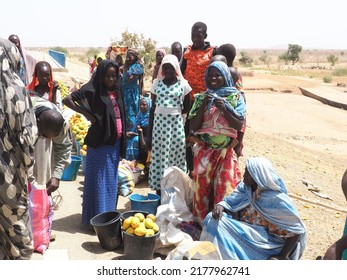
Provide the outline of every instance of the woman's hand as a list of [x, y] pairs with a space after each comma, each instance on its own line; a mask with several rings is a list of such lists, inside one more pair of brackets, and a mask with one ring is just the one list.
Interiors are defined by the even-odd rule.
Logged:
[[59, 84], [58, 81], [53, 80], [52, 82], [53, 90], [55, 90], [55, 91], [59, 88]]
[[224, 111], [226, 109], [225, 102], [222, 98], [216, 98], [215, 97], [214, 102], [215, 107], [216, 107], [222, 111]]
[[129, 132], [126, 132], [126, 135], [128, 138], [133, 136], [137, 136], [139, 134], [131, 131], [127, 131]]
[[217, 204], [217, 206], [216, 204], [212, 212], [212, 217], [215, 219], [221, 219], [222, 215], [222, 214], [224, 210], [223, 206]]

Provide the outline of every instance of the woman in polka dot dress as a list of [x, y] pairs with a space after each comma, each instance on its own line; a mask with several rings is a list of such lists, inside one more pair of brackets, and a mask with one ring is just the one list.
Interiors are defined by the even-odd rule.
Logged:
[[191, 89], [188, 82], [183, 78], [176, 55], [167, 54], [163, 59], [159, 70], [157, 79], [154, 80], [151, 88], [152, 98], [152, 106], [150, 120], [150, 124], [153, 124], [149, 132], [149, 141], [151, 148], [151, 155], [149, 177], [149, 184], [151, 188], [155, 190], [160, 194], [160, 185], [165, 169], [172, 166], [177, 166], [186, 172], [186, 141], [184, 129], [184, 125], [186, 114], [189, 110], [190, 106], [189, 94]]

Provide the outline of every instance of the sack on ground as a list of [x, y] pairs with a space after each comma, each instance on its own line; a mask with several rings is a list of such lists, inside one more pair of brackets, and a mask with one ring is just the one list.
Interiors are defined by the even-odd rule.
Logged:
[[119, 195], [121, 195], [125, 197], [131, 194], [132, 193], [135, 186], [134, 179], [132, 171], [129, 166], [126, 165], [122, 163], [119, 163], [118, 170], [118, 191]]

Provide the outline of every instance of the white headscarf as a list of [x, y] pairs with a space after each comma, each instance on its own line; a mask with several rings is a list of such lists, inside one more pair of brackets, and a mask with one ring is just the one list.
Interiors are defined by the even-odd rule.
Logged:
[[171, 54], [168, 54], [163, 57], [163, 58], [159, 69], [157, 78], [159, 79], [163, 79], [164, 78], [162, 68], [163, 64], [170, 64], [174, 67], [177, 77], [179, 80], [184, 79], [180, 68], [178, 60], [176, 56]]

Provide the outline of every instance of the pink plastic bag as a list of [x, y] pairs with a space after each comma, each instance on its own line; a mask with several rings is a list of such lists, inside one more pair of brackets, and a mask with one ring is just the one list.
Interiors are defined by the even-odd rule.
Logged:
[[52, 220], [54, 211], [53, 213], [52, 199], [48, 195], [46, 189], [39, 189], [29, 183], [28, 189], [29, 193], [29, 212], [34, 243], [34, 249], [35, 251], [43, 254], [49, 246], [50, 240]]

